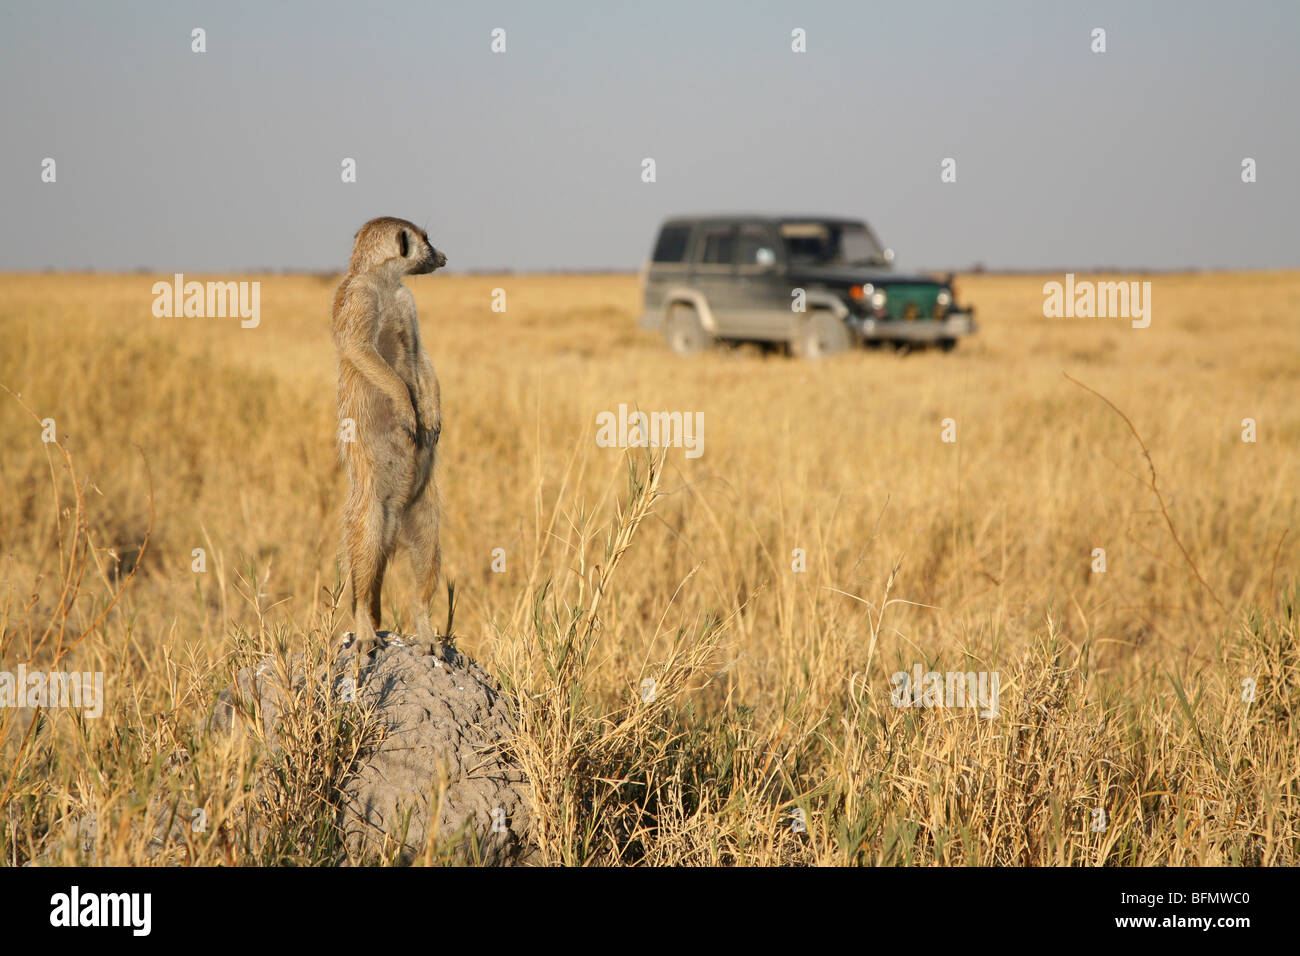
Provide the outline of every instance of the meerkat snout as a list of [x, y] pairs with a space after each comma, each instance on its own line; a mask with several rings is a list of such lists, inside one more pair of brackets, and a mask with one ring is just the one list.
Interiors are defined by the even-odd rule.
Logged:
[[425, 274], [430, 273], [445, 265], [447, 260], [445, 254], [434, 248], [426, 235], [419, 236], [423, 244], [411, 250], [414, 261], [410, 269], [411, 274]]
[[447, 260], [445, 254], [433, 247], [426, 234], [423, 237], [427, 250], [426, 255], [430, 257], [432, 261], [432, 265], [429, 271], [432, 271], [445, 265]]

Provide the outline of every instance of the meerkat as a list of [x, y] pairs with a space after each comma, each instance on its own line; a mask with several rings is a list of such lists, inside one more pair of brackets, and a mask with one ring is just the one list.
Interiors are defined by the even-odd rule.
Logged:
[[438, 493], [434, 475], [436, 452], [442, 426], [439, 385], [431, 359], [423, 349], [413, 295], [402, 283], [403, 276], [429, 273], [446, 264], [446, 256], [431, 245], [425, 231], [403, 219], [384, 217], [370, 220], [356, 233], [348, 271], [333, 297], [332, 336], [337, 351], [340, 450], [350, 484], [343, 517], [341, 550], [349, 583], [357, 663], [380, 643], [381, 589], [386, 569], [398, 543], [408, 551], [417, 586], [414, 618], [418, 640], [432, 651], [437, 642], [428, 617], [441, 569]]

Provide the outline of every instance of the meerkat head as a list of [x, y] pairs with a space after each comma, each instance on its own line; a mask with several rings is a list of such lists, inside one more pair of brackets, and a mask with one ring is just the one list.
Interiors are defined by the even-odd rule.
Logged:
[[406, 220], [393, 217], [379, 217], [368, 222], [356, 233], [349, 271], [354, 273], [371, 271], [381, 268], [395, 272], [397, 276], [429, 273], [446, 264], [446, 256], [432, 246], [425, 231]]

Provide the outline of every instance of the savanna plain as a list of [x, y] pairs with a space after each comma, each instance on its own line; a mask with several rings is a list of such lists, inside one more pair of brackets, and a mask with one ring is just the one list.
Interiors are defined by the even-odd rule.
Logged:
[[[1131, 276], [1152, 282], [1150, 328], [1119, 319], [1045, 319], [1041, 276], [958, 276], [958, 300], [975, 304], [981, 331], [952, 353], [859, 351], [813, 363], [739, 347], [682, 359], [636, 326], [640, 296], [635, 275], [438, 275], [408, 279], [441, 386], [445, 422], [439, 451], [444, 575], [455, 584], [455, 642], [500, 680], [517, 713], [511, 749], [532, 786], [538, 863], [573, 865], [1295, 865], [1300, 862], [1300, 696], [1296, 556], [1300, 551], [1300, 272]], [[328, 653], [347, 626], [337, 552], [344, 479], [338, 460], [330, 302], [338, 276], [261, 275], [258, 328], [227, 318], [154, 318], [151, 275], [0, 274], [0, 447], [0, 667], [104, 673], [103, 714], [0, 707], [0, 858], [6, 863], [333, 865], [355, 861], [333, 833], [337, 794], [364, 736], [338, 703], [296, 714], [275, 757], [198, 733], [217, 695], [250, 660]], [[596, 416], [619, 407], [703, 414], [703, 454], [598, 446]], [[893, 674], [925, 671], [999, 674], [997, 716], [966, 707], [895, 707]], [[165, 861], [149, 851], [151, 795], [178, 777], [200, 800], [206, 818]], [[384, 627], [407, 629], [413, 588], [402, 563], [385, 582]], [[431, 838], [422, 862], [466, 862]], [[506, 312], [492, 312], [493, 289], [505, 289]]]

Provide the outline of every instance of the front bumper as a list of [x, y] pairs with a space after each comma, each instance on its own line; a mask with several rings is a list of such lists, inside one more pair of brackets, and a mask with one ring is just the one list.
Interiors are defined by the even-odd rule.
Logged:
[[973, 334], [977, 328], [972, 312], [953, 312], [943, 319], [918, 319], [910, 321], [905, 320], [865, 318], [856, 319], [853, 324], [862, 341], [887, 341], [932, 342], [947, 339], [954, 339]]

